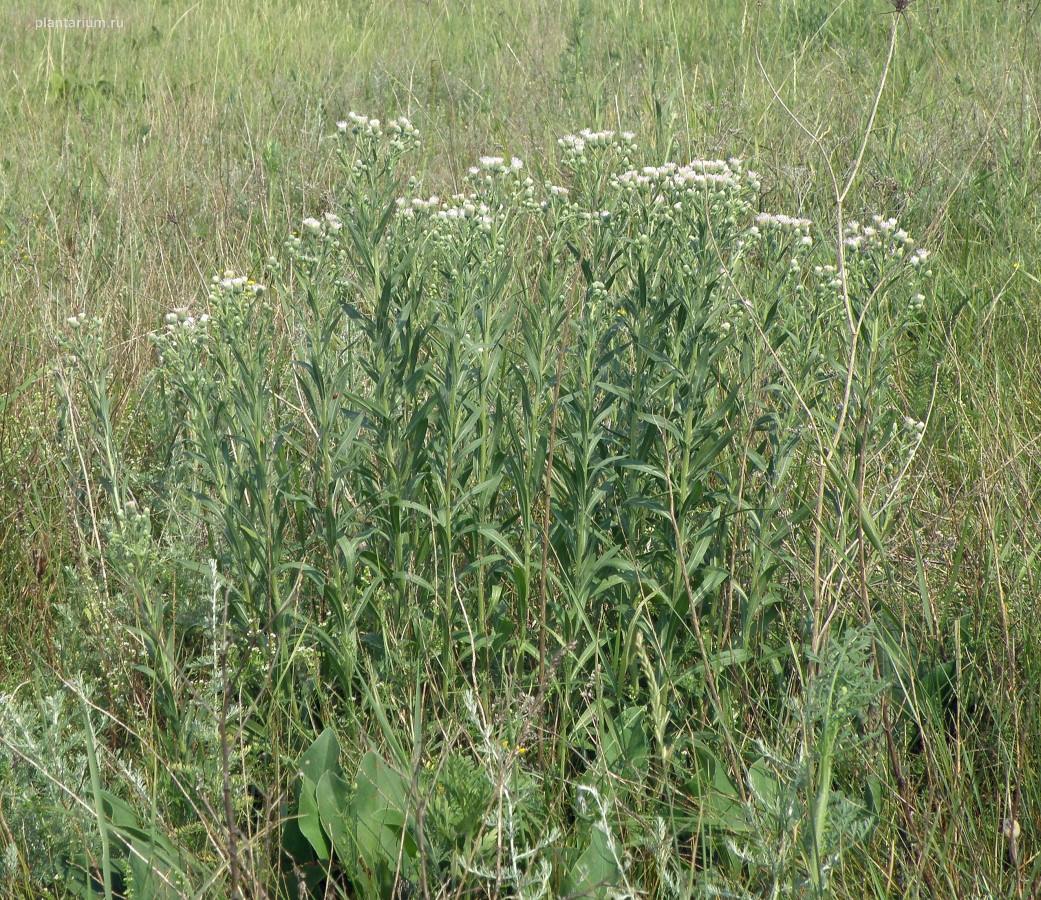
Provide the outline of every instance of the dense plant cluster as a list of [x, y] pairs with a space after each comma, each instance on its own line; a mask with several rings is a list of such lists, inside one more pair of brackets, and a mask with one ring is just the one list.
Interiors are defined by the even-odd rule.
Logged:
[[[214, 279], [209, 296], [173, 310], [153, 337], [157, 365], [139, 402], [152, 464], [134, 464], [114, 425], [102, 321], [70, 318], [57, 371], [80, 564], [69, 576], [84, 628], [83, 679], [61, 695], [7, 698], [0, 776], [23, 791], [21, 840], [48, 859], [59, 884], [80, 897], [329, 896], [734, 896], [823, 895], [869, 848], [883, 805], [899, 803], [886, 748], [904, 740], [899, 713], [885, 713], [911, 671], [899, 624], [879, 599], [892, 578], [887, 542], [924, 429], [893, 391], [894, 363], [913, 343], [928, 298], [928, 257], [892, 219], [824, 225], [762, 207], [762, 178], [739, 159], [650, 164], [631, 135], [586, 131], [561, 139], [558, 177], [546, 181], [515, 157], [482, 157], [457, 195], [424, 197], [402, 168], [420, 143], [413, 123], [352, 116], [336, 130], [345, 177], [335, 207], [303, 221], [258, 281], [229, 271]], [[81, 733], [52, 741], [55, 708], [71, 704]]]

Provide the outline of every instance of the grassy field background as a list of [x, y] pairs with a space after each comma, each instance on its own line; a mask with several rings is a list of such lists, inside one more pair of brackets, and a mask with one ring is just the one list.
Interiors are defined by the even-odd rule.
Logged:
[[[143, 815], [144, 796], [178, 848], [190, 847], [206, 873], [188, 888], [138, 884], [136, 896], [277, 896], [278, 827], [294, 810], [293, 763], [328, 724], [336, 729], [347, 767], [413, 736], [403, 758], [418, 761], [422, 716], [437, 723], [446, 767], [463, 766], [445, 734], [479, 730], [450, 676], [438, 673], [430, 699], [401, 658], [402, 677], [370, 676], [393, 695], [388, 721], [378, 699], [351, 717], [352, 689], [340, 682], [317, 707], [263, 680], [270, 731], [239, 732], [242, 770], [270, 780], [244, 789], [268, 800], [260, 826], [226, 815], [218, 789], [199, 826], [156, 792], [169, 789], [157, 769], [190, 773], [190, 757], [161, 756], [164, 716], [149, 698], [156, 662], [127, 676], [123, 701], [89, 693], [124, 724], [107, 728], [59, 700], [80, 677], [118, 684], [117, 623], [89, 604], [99, 564], [83, 531], [84, 487], [71, 472], [66, 404], [54, 377], [69, 316], [102, 316], [110, 422], [128, 472], [156, 466], [155, 348], [148, 338], [172, 308], [204, 305], [214, 275], [232, 268], [267, 284], [266, 264], [304, 218], [344, 204], [344, 173], [335, 155], [337, 124], [352, 110], [385, 120], [407, 115], [423, 133], [423, 149], [404, 163], [422, 196], [463, 191], [468, 169], [483, 154], [522, 158], [536, 179], [562, 180], [556, 140], [583, 127], [631, 131], [650, 160], [744, 157], [762, 176], [761, 207], [833, 224], [836, 200], [825, 157], [843, 182], [858, 157], [896, 21], [894, 57], [844, 213], [859, 220], [892, 216], [934, 254], [926, 312], [917, 332], [893, 357], [893, 408], [927, 425], [877, 561], [890, 575], [862, 574], [893, 635], [903, 635], [909, 682], [871, 663], [883, 686], [843, 723], [873, 748], [851, 752], [834, 785], [878, 784], [871, 836], [852, 840], [826, 881], [806, 842], [814, 824], [778, 825], [774, 862], [737, 847], [745, 827], [676, 825], [652, 848], [659, 808], [676, 810], [669, 745], [694, 707], [706, 716], [693, 732], [733, 732], [714, 749], [732, 778], [701, 768], [688, 815], [708, 821], [727, 803], [755, 806], [756, 778], [764, 740], [822, 742], [830, 731], [807, 714], [798, 732], [783, 693], [810, 696], [810, 674], [753, 701], [772, 665], [768, 651], [739, 665], [729, 723], [716, 702], [684, 706], [682, 686], [664, 689], [636, 655], [627, 709], [646, 709], [651, 776], [613, 831], [574, 807], [581, 776], [560, 714], [539, 726], [556, 735], [503, 763], [540, 798], [530, 813], [560, 828], [559, 848], [541, 848], [560, 871], [597, 859], [603, 879], [552, 875], [548, 892], [617, 896], [814, 896], [1032, 897], [1041, 892], [1039, 748], [1041, 477], [1041, 266], [1041, 14], [1035, 2], [914, 1], [900, 14], [885, 0], [777, 0], [770, 2], [647, 0], [341, 0], [337, 2], [146, 2], [96, 10], [72, 3], [58, 11], [14, 0], [3, 11], [0, 144], [0, 579], [6, 627], [0, 633], [0, 737], [0, 884], [11, 897], [119, 895], [105, 871], [121, 846], [97, 811], [100, 780]], [[548, 654], [517, 650], [511, 673], [480, 699], [489, 707], [529, 702], [548, 673], [566, 681], [554, 703], [598, 688], [561, 632]], [[86, 800], [87, 826], [46, 799], [33, 806], [24, 736], [35, 728], [67, 756], [63, 784]], [[414, 877], [431, 896], [539, 895], [501, 871], [467, 880], [465, 865], [441, 884]], [[301, 878], [319, 896], [391, 895], [396, 887], [337, 872], [329, 862], [324, 880]], [[120, 17], [120, 29], [36, 28], [40, 17]], [[51, 878], [79, 843], [95, 887]], [[273, 291], [279, 335], [270, 353], [289, 359], [292, 331]], [[722, 619], [702, 655], [741, 651]], [[814, 565], [796, 541], [782, 594]], [[506, 859], [506, 830], [480, 827], [462, 854], [490, 839]], [[819, 787], [821, 757], [788, 783], [794, 793]], [[798, 659], [806, 635], [794, 618], [779, 645]], [[187, 667], [188, 640], [170, 653]], [[200, 762], [220, 783], [220, 760]], [[730, 680], [734, 655], [718, 671]]]

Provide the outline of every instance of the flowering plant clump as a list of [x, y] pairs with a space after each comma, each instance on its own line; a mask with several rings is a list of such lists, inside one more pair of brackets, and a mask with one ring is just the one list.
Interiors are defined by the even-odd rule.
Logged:
[[348, 115], [348, 119], [337, 123], [338, 134], [344, 138], [354, 138], [355, 155], [348, 157], [346, 148], [341, 150], [341, 156], [348, 165], [354, 177], [378, 175], [381, 166], [394, 162], [406, 153], [418, 148], [420, 141], [420, 133], [407, 117], [402, 117], [388, 122], [385, 128], [379, 119], [362, 116], [351, 111]]
[[183, 379], [193, 379], [199, 376], [206, 353], [206, 348], [210, 338], [209, 326], [211, 316], [207, 313], [203, 313], [198, 316], [189, 315], [189, 307], [178, 307], [165, 315], [165, 327], [149, 336], [155, 345], [160, 366], [165, 366], [168, 371]]
[[[284, 769], [266, 757], [256, 711], [264, 703], [289, 734], [304, 721], [350, 722], [384, 736], [395, 761], [366, 770], [376, 792], [352, 789], [323, 737], [302, 757], [300, 781], [271, 788], [300, 807], [283, 811], [282, 877], [308, 870], [389, 896], [418, 874], [461, 893], [506, 881], [526, 896], [633, 895], [652, 889], [625, 841], [654, 819], [657, 850], [696, 835], [712, 856], [729, 845], [746, 865], [823, 889], [841, 854], [869, 834], [869, 813], [849, 801], [868, 741], [853, 729], [879, 692], [852, 609], [872, 620], [873, 585], [857, 574], [885, 564], [905, 480], [927, 432], [928, 412], [904, 400], [892, 372], [928, 315], [929, 256], [891, 218], [826, 224], [768, 206], [762, 178], [745, 159], [653, 160], [628, 132], [583, 130], [560, 139], [557, 159], [531, 162], [508, 153], [480, 156], [451, 193], [426, 186], [409, 170], [422, 142], [408, 118], [383, 121], [351, 112], [332, 136], [345, 176], [326, 207], [297, 222], [260, 282], [230, 269], [213, 277], [206, 297], [176, 304], [152, 335], [158, 389], [144, 398], [157, 465], [147, 478], [127, 463], [111, 418], [103, 323], [78, 313], [67, 320], [60, 369], [76, 445], [70, 453], [101, 593], [134, 642], [125, 677], [145, 679], [170, 733], [171, 775], [191, 773], [198, 752], [220, 746], [221, 769], [198, 774], [209, 805], [253, 828], [247, 786]], [[409, 710], [424, 746], [474, 747], [452, 776], [423, 776], [449, 795], [422, 815], [407, 787], [409, 759], [388, 704]], [[547, 829], [536, 734], [579, 750], [561, 767], [581, 766], [574, 827]], [[776, 751], [777, 735], [734, 728], [735, 678], [756, 686], [823, 747]], [[863, 681], [837, 707], [793, 704], [776, 661], [809, 646], [814, 667], [799, 690]], [[388, 821], [367, 871], [335, 856], [363, 814]], [[749, 832], [776, 823], [776, 860], [746, 846]], [[451, 734], [436, 731], [450, 703], [466, 712]], [[829, 629], [850, 634], [828, 655]], [[670, 834], [678, 810], [697, 810]], [[181, 827], [196, 811], [172, 809]]]

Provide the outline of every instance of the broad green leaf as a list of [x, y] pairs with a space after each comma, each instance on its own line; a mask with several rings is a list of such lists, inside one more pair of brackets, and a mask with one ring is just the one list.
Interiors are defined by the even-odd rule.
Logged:
[[770, 770], [764, 759], [760, 758], [749, 767], [748, 774], [749, 783], [757, 804], [765, 811], [770, 811], [778, 808], [781, 791], [781, 787], [776, 777]]
[[331, 728], [326, 728], [300, 758], [299, 768], [300, 774], [311, 781], [312, 785], [317, 784], [325, 773], [331, 771], [338, 774], [342, 774], [338, 759], [340, 750], [335, 733]]
[[353, 840], [349, 832], [350, 804], [352, 799], [350, 785], [342, 778], [334, 772], [329, 771], [324, 774], [315, 789], [315, 796], [319, 817], [324, 830], [337, 854], [342, 859], [350, 859], [353, 853]]
[[297, 827], [311, 845], [319, 859], [325, 860], [329, 859], [329, 845], [322, 824], [316, 796], [316, 785], [306, 776], [301, 778], [299, 794], [299, 801]]
[[562, 893], [566, 896], [594, 898], [606, 898], [612, 893], [610, 889], [618, 883], [621, 875], [617, 862], [611, 850], [608, 836], [599, 826], [591, 826], [589, 844], [566, 877], [562, 886]]
[[733, 834], [746, 833], [751, 830], [738, 789], [727, 773], [725, 767], [709, 749], [702, 747], [697, 750], [698, 776], [687, 783], [687, 789], [699, 799], [697, 822], [701, 827], [717, 829]]
[[396, 868], [402, 846], [401, 834], [407, 823], [409, 782], [377, 754], [370, 752], [363, 757], [357, 777], [357, 784], [353, 806], [353, 822], [358, 854], [364, 864], [375, 872], [380, 865]]
[[644, 725], [645, 713], [644, 708], [632, 706], [625, 709], [614, 722], [608, 724], [602, 746], [603, 759], [609, 770], [620, 772], [627, 768], [641, 769], [645, 766], [648, 752], [648, 739]]

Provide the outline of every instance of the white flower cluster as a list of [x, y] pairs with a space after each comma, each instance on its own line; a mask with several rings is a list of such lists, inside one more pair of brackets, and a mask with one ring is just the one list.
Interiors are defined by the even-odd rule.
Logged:
[[629, 170], [612, 177], [609, 185], [624, 197], [624, 202], [632, 208], [640, 207], [653, 219], [668, 223], [693, 215], [699, 219], [709, 211], [717, 226], [736, 231], [739, 221], [750, 213], [752, 196], [760, 187], [757, 173], [744, 170], [741, 160], [697, 160], [682, 166], [672, 162]]
[[153, 333], [149, 337], [156, 347], [160, 365], [166, 364], [181, 373], [183, 379], [192, 380], [197, 378], [204, 350], [210, 339], [210, 326], [211, 318], [206, 312], [197, 317], [190, 315], [187, 307], [177, 307], [164, 316], [165, 325], [162, 331]]
[[798, 239], [800, 245], [811, 246], [813, 241], [810, 234], [813, 224], [810, 219], [794, 217], [784, 214], [759, 213], [749, 231], [749, 236], [754, 237], [762, 233], [789, 234]]
[[819, 283], [833, 290], [838, 290], [842, 288], [842, 283], [838, 276], [838, 271], [836, 266], [828, 264], [815, 266], [813, 270], [818, 279]]
[[[187, 307], [177, 307], [164, 316], [165, 326], [162, 331], [150, 335], [151, 340], [156, 344], [160, 363], [165, 362], [171, 355], [182, 356], [190, 349], [198, 351], [206, 344], [209, 338], [210, 315], [203, 313], [197, 317], [190, 315]], [[192, 356], [192, 362], [196, 361], [198, 357]]]
[[[331, 248], [336, 255], [341, 256], [345, 252], [338, 236], [343, 227], [343, 223], [336, 213], [326, 212], [321, 218], [307, 217], [302, 220], [300, 233], [294, 231], [284, 243], [288, 254], [294, 264], [306, 267], [318, 265], [323, 254]], [[268, 267], [273, 268], [269, 261]]]
[[197, 318], [189, 315], [187, 307], [178, 307], [171, 312], [166, 314], [165, 319], [167, 332], [171, 332], [178, 328], [190, 329], [199, 326], [205, 326], [210, 320], [210, 316], [204, 313]]
[[407, 117], [399, 117], [388, 124], [386, 130], [392, 148], [402, 151], [411, 147], [418, 146], [421, 140], [420, 132]]
[[523, 160], [511, 156], [508, 162], [504, 157], [492, 156], [482, 156], [479, 160], [479, 167], [471, 167], [468, 172], [472, 177], [483, 173], [502, 174], [519, 172], [524, 168]]
[[[843, 244], [846, 251], [847, 266], [854, 272], [867, 265], [868, 269], [905, 265], [910, 266], [911, 286], [915, 284], [917, 277], [930, 278], [933, 274], [926, 264], [931, 254], [929, 250], [917, 247], [906, 231], [900, 228], [895, 218], [884, 219], [876, 214], [870, 224], [862, 224], [856, 220], [848, 222], [843, 231]], [[925, 302], [924, 294], [914, 293], [907, 303], [906, 314], [913, 318], [923, 311]]]
[[736, 159], [726, 160], [696, 160], [684, 166], [672, 162], [630, 170], [616, 177], [613, 183], [622, 186], [672, 188], [692, 194], [695, 190], [707, 188], [715, 192], [747, 187], [754, 191], [758, 190], [760, 185], [757, 173], [751, 171], [745, 172], [741, 161]]
[[379, 119], [369, 117], [350, 111], [347, 120], [337, 122], [337, 129], [340, 134], [345, 134], [349, 132], [357, 136], [363, 135], [376, 138], [383, 137], [382, 124]]
[[320, 219], [310, 215], [301, 223], [301, 234], [294, 232], [287, 237], [284, 246], [289, 258], [296, 264], [304, 267], [318, 265], [325, 250], [330, 249], [338, 256], [344, 255], [344, 249], [339, 241], [339, 233], [345, 227], [336, 212], [326, 212]]
[[398, 198], [396, 202], [398, 214], [408, 217], [415, 215], [417, 213], [434, 213], [442, 208], [442, 201], [439, 196], [435, 195], [427, 199], [417, 198], [413, 198], [409, 200], [403, 197]]
[[233, 346], [242, 341], [252, 341], [258, 327], [262, 327], [271, 308], [266, 299], [267, 288], [244, 275], [240, 275], [231, 269], [213, 278], [209, 295], [211, 317], [210, 328], [218, 347]]
[[67, 337], [62, 336], [60, 340], [63, 345], [72, 352], [68, 359], [69, 363], [79, 363], [90, 356], [92, 352], [89, 348], [100, 349], [102, 340], [103, 319], [96, 316], [90, 317], [83, 311], [66, 319], [66, 323], [73, 332]]
[[467, 179], [473, 186], [476, 202], [484, 203], [497, 213], [505, 214], [506, 209], [518, 209], [537, 212], [546, 205], [535, 198], [535, 180], [523, 175], [524, 166], [523, 161], [515, 157], [506, 158], [494, 156], [483, 156], [479, 161], [479, 166], [469, 168]]
[[863, 224], [855, 220], [848, 222], [843, 230], [843, 243], [847, 250], [866, 255], [881, 253], [888, 257], [899, 259], [907, 258], [908, 263], [917, 268], [921, 267], [929, 255], [929, 251], [924, 249], [914, 249], [914, 243], [905, 230], [899, 228], [896, 218], [883, 219], [880, 215], [874, 215], [871, 224]]
[[488, 233], [492, 231], [496, 221], [506, 215], [507, 211], [516, 207], [537, 209], [534, 180], [520, 176], [524, 168], [523, 160], [515, 157], [481, 156], [478, 166], [470, 167], [467, 179], [473, 186], [472, 192], [455, 194], [446, 200], [436, 195], [425, 199], [401, 197], [396, 200], [397, 218], [401, 221], [423, 222], [425, 230], [433, 237], [436, 243], [441, 239], [454, 241], [465, 232], [472, 230]]
[[407, 117], [399, 117], [387, 123], [386, 128], [378, 118], [372, 118], [350, 111], [347, 120], [337, 122], [338, 133], [342, 135], [351, 134], [357, 137], [364, 137], [377, 140], [387, 136], [390, 145], [394, 150], [403, 151], [419, 145], [421, 138], [420, 132]]
[[580, 167], [587, 162], [587, 150], [594, 151], [610, 150], [628, 156], [636, 152], [637, 146], [634, 142], [635, 136], [632, 132], [617, 133], [610, 130], [596, 131], [586, 128], [576, 134], [567, 135], [557, 141], [561, 151], [562, 161], [566, 167], [573, 169]]
[[924, 422], [916, 420], [913, 418], [904, 416], [902, 425], [904, 431], [913, 438], [919, 438], [924, 432], [926, 427]]
[[[923, 248], [916, 248], [908, 258], [908, 262], [912, 267], [924, 269], [924, 264], [931, 252], [927, 249]], [[931, 276], [932, 272], [928, 270], [924, 272], [927, 276]]]
[[213, 276], [212, 281], [215, 287], [229, 293], [238, 294], [246, 293], [261, 296], [266, 290], [265, 286], [257, 283], [243, 275], [238, 275], [232, 270], [227, 270], [220, 276]]
[[89, 372], [99, 372], [104, 351], [104, 320], [96, 316], [90, 317], [84, 311], [67, 318], [65, 322], [72, 333], [57, 335], [57, 340], [63, 351], [57, 368], [60, 372], [62, 364], [75, 368], [81, 368]]
[[313, 217], [307, 217], [301, 222], [305, 233], [317, 235], [324, 233], [336, 234], [343, 228], [343, 223], [335, 213], [326, 212], [321, 220]]
[[397, 199], [398, 217], [406, 219], [426, 217], [442, 222], [454, 223], [473, 222], [481, 231], [490, 231], [494, 223], [492, 212], [488, 205], [480, 201], [474, 194], [455, 194], [448, 200], [443, 200], [437, 196], [433, 196], [428, 199], [414, 198], [410, 200], [403, 198]]

